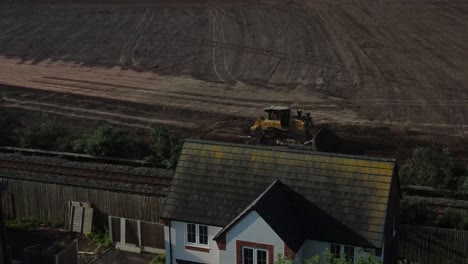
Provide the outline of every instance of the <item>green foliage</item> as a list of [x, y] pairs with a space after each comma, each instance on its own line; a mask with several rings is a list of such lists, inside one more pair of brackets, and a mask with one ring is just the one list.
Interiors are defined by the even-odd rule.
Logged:
[[439, 151], [433, 148], [421, 147], [414, 150], [413, 155], [402, 167], [400, 174], [402, 184], [422, 185], [429, 186], [440, 189], [460, 190], [464, 188], [464, 184], [468, 178], [468, 170], [466, 166], [452, 158], [447, 148], [442, 151]]
[[464, 220], [468, 215], [459, 211], [449, 208], [444, 211], [444, 213], [438, 216], [435, 222], [435, 225], [442, 228], [450, 228], [463, 229], [464, 224]]
[[158, 255], [148, 264], [165, 264], [166, 258], [166, 257], [165, 253], [163, 253]]
[[[328, 250], [320, 255], [316, 255], [306, 260], [302, 263], [307, 264], [350, 264], [354, 262], [346, 260], [345, 256], [341, 254], [340, 258], [333, 258], [333, 256]], [[380, 259], [368, 253], [364, 253], [361, 248], [359, 251], [359, 255], [356, 259], [354, 263], [359, 264], [381, 264]], [[299, 263], [299, 260], [294, 260], [288, 257], [283, 256], [279, 254], [274, 264], [288, 264]]]
[[[368, 253], [364, 254], [359, 253], [362, 255], [359, 257], [358, 257], [355, 263], [358, 264], [381, 264], [381, 260], [378, 258]], [[363, 255], [365, 256], [362, 256]]]
[[112, 246], [112, 242], [111, 242], [109, 230], [107, 229], [103, 232], [97, 229], [96, 229], [91, 233], [87, 234], [86, 236], [94, 241], [99, 247], [103, 247], [107, 248], [111, 246]]
[[417, 262], [409, 261], [405, 259], [404, 260], [400, 260], [399, 259], [398, 264], [419, 264]]
[[463, 184], [461, 184], [461, 189], [464, 191], [468, 191], [468, 169], [467, 169], [465, 174], [464, 177], [464, 181], [462, 180], [459, 182], [462, 182], [463, 181]]
[[165, 167], [169, 169], [174, 169], [177, 164], [183, 144], [183, 140], [178, 137], [174, 135], [168, 130], [164, 128], [153, 128], [150, 135], [151, 139], [150, 146], [151, 152], [151, 156], [146, 157], [146, 160], [160, 167]]
[[82, 152], [86, 153], [90, 155], [101, 156], [119, 156], [120, 153], [122, 153], [125, 146], [128, 142], [128, 135], [123, 131], [114, 128], [110, 126], [106, 125], [98, 128], [91, 132], [91, 133], [88, 137], [81, 139], [75, 141], [73, 145], [73, 150], [78, 152]]
[[468, 230], [468, 213], [461, 210], [456, 210], [448, 208], [441, 213], [434, 210], [430, 207], [425, 204], [418, 202], [414, 202], [411, 200], [405, 199], [401, 201], [401, 216], [400, 220], [402, 224], [433, 226], [444, 228]]
[[290, 258], [286, 256], [284, 256], [280, 254], [277, 255], [277, 261], [276, 259], [275, 264], [292, 264], [293, 262], [294, 261]]
[[463, 219], [462, 223], [461, 224], [461, 229], [467, 231], [468, 231], [468, 215], [466, 215]]
[[[11, 115], [4, 107], [0, 106], [0, 145], [10, 145], [12, 136], [13, 132], [13, 127], [14, 119]], [[0, 99], [0, 104], [1, 102], [1, 97]]]
[[6, 225], [8, 228], [17, 229], [32, 229], [38, 227], [40, 224], [37, 220], [28, 218], [16, 218], [14, 219], [9, 219], [6, 221]]
[[59, 151], [85, 153], [90, 155], [99, 156], [108, 156], [137, 159], [144, 157], [148, 161], [157, 166], [172, 169], [177, 165], [178, 160], [183, 144], [183, 140], [168, 130], [163, 128], [153, 128], [148, 135], [147, 131], [136, 129], [121, 129], [108, 125], [104, 125], [89, 131], [70, 131], [70, 128], [67, 129], [56, 119], [44, 113], [39, 119], [19, 126], [19, 122], [6, 108], [2, 107], [0, 97], [0, 145], [12, 145], [25, 148], [33, 148]]
[[422, 203], [414, 202], [411, 200], [406, 199], [401, 201], [401, 211], [400, 220], [402, 224], [423, 225], [432, 225], [438, 215], [426, 205]]
[[55, 146], [57, 139], [61, 137], [61, 133], [62, 131], [58, 124], [55, 120], [51, 119], [46, 115], [41, 117], [41, 120], [37, 127], [19, 128], [15, 129], [14, 132], [16, 139], [17, 145], [24, 148], [30, 148], [49, 149], [54, 146]]

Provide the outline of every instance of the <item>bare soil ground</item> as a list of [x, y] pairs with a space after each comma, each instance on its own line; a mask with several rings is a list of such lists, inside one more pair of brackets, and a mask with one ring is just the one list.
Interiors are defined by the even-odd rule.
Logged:
[[455, 0], [375, 1], [364, 0], [348, 1], [249, 1], [245, 0], [231, 1], [144, 1], [131, 5], [122, 0], [121, 4], [62, 4], [50, 5], [0, 4], [0, 93], [6, 106], [24, 111], [25, 115], [37, 112], [46, 112], [67, 118], [100, 119], [122, 125], [145, 128], [154, 125], [164, 125], [193, 137], [241, 141], [253, 119], [262, 114], [262, 107], [272, 104], [281, 104], [311, 112], [317, 123], [327, 126], [358, 144], [372, 142], [370, 154], [399, 156], [399, 151], [420, 144], [444, 145], [467, 156], [468, 135], [468, 2]]

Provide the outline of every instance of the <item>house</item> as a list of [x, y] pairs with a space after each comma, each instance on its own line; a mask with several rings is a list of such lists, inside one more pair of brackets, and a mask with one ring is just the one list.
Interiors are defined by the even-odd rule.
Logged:
[[166, 264], [204, 263], [240, 264], [244, 263], [273, 264], [279, 254], [293, 258], [298, 263], [327, 251], [335, 255], [343, 254], [352, 261], [365, 251], [378, 257], [385, 263], [395, 263], [400, 192], [395, 160], [304, 151], [274, 147], [228, 144], [204, 141], [187, 141], [184, 146], [171, 188], [165, 203], [162, 217], [165, 223]]

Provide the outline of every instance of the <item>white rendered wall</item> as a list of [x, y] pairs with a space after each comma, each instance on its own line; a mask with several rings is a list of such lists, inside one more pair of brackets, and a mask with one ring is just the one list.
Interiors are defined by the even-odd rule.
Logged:
[[294, 258], [294, 263], [297, 264], [303, 264], [303, 247], [301, 247], [296, 254]]
[[[197, 262], [213, 264], [219, 263], [219, 251], [215, 241], [213, 240], [214, 236], [222, 229], [220, 227], [208, 226], [208, 244], [209, 252], [202, 252], [191, 250], [185, 249], [185, 243], [186, 239], [185, 235], [186, 229], [186, 222], [170, 221], [171, 229], [172, 251], [172, 264], [176, 264], [176, 259], [180, 259], [192, 261]], [[169, 237], [169, 228], [167, 225], [165, 228], [166, 258], [166, 264], [171, 264], [170, 260]]]
[[327, 242], [318, 241], [314, 240], [305, 240], [300, 250], [302, 253], [302, 260], [300, 261], [304, 261], [313, 257], [313, 256], [320, 255], [329, 250], [330, 244]]
[[233, 227], [226, 234], [226, 251], [220, 251], [220, 263], [225, 264], [236, 264], [236, 241], [238, 240], [272, 245], [274, 248], [273, 254], [275, 258], [279, 254], [284, 255], [284, 243], [282, 240], [264, 220], [263, 218], [259, 216], [257, 212], [253, 211], [246, 215]]

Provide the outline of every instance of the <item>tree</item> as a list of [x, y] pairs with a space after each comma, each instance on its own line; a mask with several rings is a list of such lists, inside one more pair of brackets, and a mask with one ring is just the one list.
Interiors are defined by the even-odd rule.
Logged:
[[468, 179], [468, 168], [462, 163], [452, 158], [447, 148], [440, 151], [433, 148], [421, 147], [414, 150], [413, 155], [401, 168], [400, 173], [402, 184], [421, 185], [429, 186], [440, 189], [460, 190], [464, 188], [465, 181]]
[[17, 145], [21, 147], [28, 148], [49, 149], [53, 149], [56, 144], [57, 139], [60, 138], [63, 131], [58, 124], [55, 119], [51, 119], [48, 115], [42, 115], [39, 120], [38, 124], [34, 126], [18, 128], [14, 130], [14, 133], [16, 140]]
[[[7, 109], [0, 105], [0, 145], [7, 145], [11, 144], [11, 142], [13, 131], [14, 118], [11, 114]], [[2, 103], [2, 99], [0, 97], [0, 104]]]
[[177, 164], [183, 144], [183, 140], [178, 137], [174, 135], [168, 130], [164, 128], [154, 127], [150, 134], [151, 140], [150, 147], [151, 151], [151, 155], [145, 159], [150, 162], [156, 164], [156, 165], [165, 167], [169, 169], [174, 169]]
[[76, 141], [74, 148], [74, 151], [83, 151], [88, 154], [98, 156], [119, 156], [122, 152], [124, 148], [128, 141], [128, 136], [126, 132], [116, 129], [108, 125], [106, 125], [96, 129], [86, 138]]

